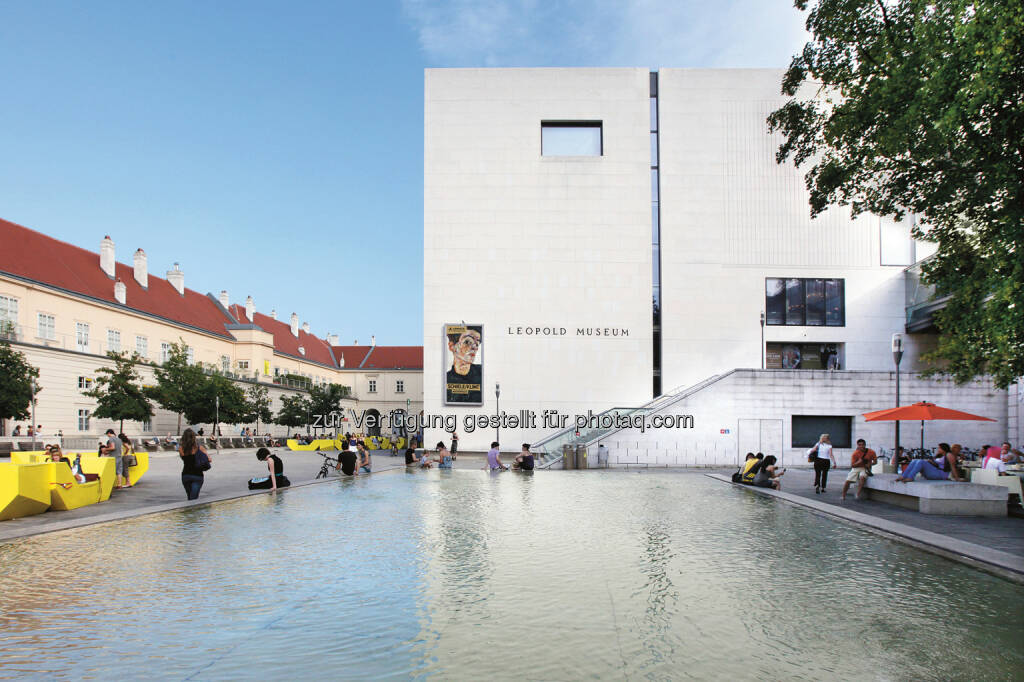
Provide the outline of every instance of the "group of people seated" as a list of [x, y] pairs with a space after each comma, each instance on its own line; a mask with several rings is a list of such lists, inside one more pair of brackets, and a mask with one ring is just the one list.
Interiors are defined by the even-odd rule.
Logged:
[[[903, 453], [902, 448], [897, 449], [896, 465], [897, 481], [904, 482], [912, 481], [919, 473], [927, 480], [951, 480], [963, 482], [967, 480], [965, 468], [966, 459], [961, 444], [950, 445], [944, 442], [938, 444], [936, 454], [929, 458], [911, 459]], [[1007, 472], [1007, 467], [1021, 462], [1024, 458], [1024, 454], [1013, 448], [1009, 442], [1003, 442], [1001, 449], [985, 444], [980, 451], [984, 454], [982, 468], [988, 470], [995, 470], [1001, 475], [1013, 475]]]
[[60, 444], [45, 445], [45, 453], [47, 458], [52, 462], [62, 462], [66, 463], [71, 471], [72, 475], [78, 483], [85, 483], [87, 479], [85, 474], [81, 471], [80, 454], [73, 463], [63, 454]]
[[781, 490], [781, 479], [786, 469], [777, 467], [777, 458], [772, 455], [766, 456], [760, 452], [756, 454], [748, 452], [743, 466], [738, 474], [739, 480], [733, 479], [737, 482], [758, 487], [772, 488], [776, 490]]

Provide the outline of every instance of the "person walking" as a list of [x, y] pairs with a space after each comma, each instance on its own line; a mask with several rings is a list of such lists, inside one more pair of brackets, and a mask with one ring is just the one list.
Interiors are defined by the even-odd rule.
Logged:
[[872, 468], [877, 461], [876, 451], [867, 448], [865, 439], [858, 439], [856, 448], [851, 457], [851, 469], [842, 487], [841, 500], [845, 501], [851, 483], [857, 482], [855, 498], [860, 500], [864, 486]]
[[450, 453], [453, 461], [457, 458], [458, 442], [459, 438], [457, 432], [453, 430], [451, 441]]
[[809, 460], [813, 462], [815, 474], [814, 486], [816, 494], [824, 493], [826, 488], [829, 469], [833, 467], [838, 468], [833, 452], [833, 447], [830, 441], [830, 435], [826, 433], [820, 436], [819, 441], [808, 452]]
[[181, 476], [182, 483], [187, 495], [188, 501], [197, 499], [201, 488], [204, 482], [204, 471], [209, 469], [209, 455], [197, 440], [195, 432], [188, 427], [181, 436], [178, 452], [183, 464]]

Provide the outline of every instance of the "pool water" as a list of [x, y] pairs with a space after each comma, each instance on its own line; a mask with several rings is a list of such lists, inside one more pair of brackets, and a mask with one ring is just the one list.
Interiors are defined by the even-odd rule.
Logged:
[[603, 472], [499, 473], [433, 470], [379, 474], [33, 538], [0, 547], [0, 677], [151, 677], [163, 679], [284, 678], [380, 679], [436, 676], [441, 679], [720, 678], [1019, 679], [1024, 666], [1024, 587], [774, 500], [694, 474]]

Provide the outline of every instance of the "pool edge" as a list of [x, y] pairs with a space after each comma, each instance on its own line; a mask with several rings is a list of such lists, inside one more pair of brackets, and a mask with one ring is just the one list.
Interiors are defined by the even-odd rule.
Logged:
[[1019, 584], [1024, 584], [1024, 558], [1002, 551], [896, 522], [780, 491], [738, 484], [734, 483], [729, 476], [717, 473], [706, 473], [705, 476], [748, 491], [779, 499], [855, 525], [882, 536], [975, 568]]

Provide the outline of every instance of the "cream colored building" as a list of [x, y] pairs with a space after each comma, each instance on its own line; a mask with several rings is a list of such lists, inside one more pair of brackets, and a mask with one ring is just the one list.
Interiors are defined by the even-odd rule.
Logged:
[[[234, 378], [243, 389], [255, 382], [268, 387], [275, 414], [284, 395], [303, 393], [311, 386], [334, 383], [349, 387], [351, 396], [342, 406], [351, 423], [363, 409], [385, 414], [397, 409], [418, 414], [422, 409], [422, 351], [420, 347], [337, 346], [337, 339], [317, 337], [293, 312], [286, 321], [256, 312], [251, 296], [241, 305], [231, 305], [227, 291], [204, 295], [185, 287], [185, 274], [178, 264], [162, 278], [149, 275], [147, 254], [140, 248], [133, 254], [132, 265], [117, 262], [114, 241], [105, 236], [96, 254], [0, 219], [0, 240], [5, 255], [0, 263], [0, 333], [40, 371], [35, 421], [46, 438], [62, 431], [65, 437], [98, 435], [113, 424], [91, 417], [97, 401], [85, 395], [99, 367], [113, 365], [104, 355], [109, 351], [135, 351], [149, 364], [139, 367], [144, 384], [154, 383], [153, 367], [166, 359], [172, 343], [185, 342], [191, 361]], [[124, 423], [128, 435], [164, 434], [177, 431], [177, 416], [158, 408], [151, 423]], [[221, 430], [228, 436], [246, 424]], [[344, 360], [331, 345], [348, 351]], [[10, 434], [15, 424], [7, 423], [2, 433]], [[350, 422], [343, 430], [358, 431]], [[271, 428], [276, 433], [284, 433], [284, 427]], [[29, 422], [19, 422], [25, 432]]]

